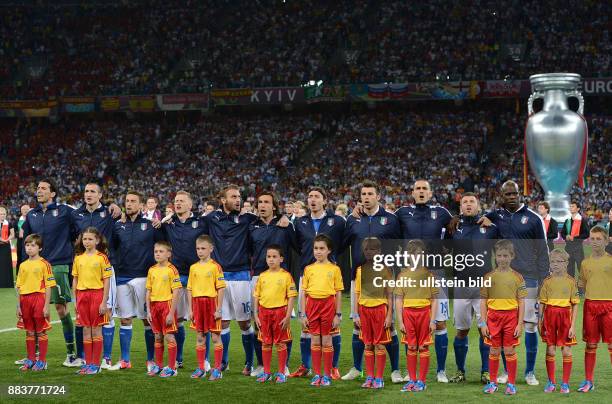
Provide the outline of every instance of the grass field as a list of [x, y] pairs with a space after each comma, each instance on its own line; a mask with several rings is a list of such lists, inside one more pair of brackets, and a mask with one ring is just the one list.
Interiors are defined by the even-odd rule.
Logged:
[[[428, 379], [428, 389], [421, 393], [400, 393], [400, 385], [391, 384], [389, 379], [383, 391], [364, 390], [360, 388], [361, 379], [349, 382], [337, 381], [329, 388], [313, 388], [308, 385], [308, 379], [290, 379], [286, 385], [267, 384], [259, 385], [254, 379], [239, 375], [244, 358], [240, 334], [233, 325], [230, 358], [230, 369], [220, 382], [214, 383], [202, 380], [193, 380], [189, 377], [195, 363], [195, 334], [189, 330], [185, 347], [185, 367], [176, 378], [168, 379], [150, 378], [144, 374], [145, 351], [141, 324], [135, 323], [132, 353], [132, 362], [135, 367], [130, 370], [118, 372], [104, 372], [95, 376], [76, 376], [73, 369], [61, 367], [65, 354], [60, 324], [55, 324], [50, 333], [49, 370], [43, 373], [20, 373], [13, 361], [25, 355], [24, 333], [20, 331], [0, 331], [0, 386], [19, 384], [66, 384], [68, 391], [68, 396], [53, 401], [72, 402], [83, 401], [160, 402], [164, 401], [179, 402], [197, 401], [214, 402], [272, 402], [319, 403], [323, 402], [346, 403], [390, 403], [408, 399], [416, 399], [420, 402], [439, 402], [472, 403], [476, 401], [499, 402], [510, 400], [524, 402], [570, 402], [576, 400], [596, 403], [611, 402], [612, 386], [612, 373], [609, 356], [605, 346], [600, 344], [595, 380], [596, 390], [585, 396], [574, 391], [583, 378], [583, 363], [584, 343], [580, 342], [574, 349], [574, 366], [571, 382], [572, 392], [569, 396], [542, 393], [546, 379], [544, 364], [544, 345], [540, 345], [536, 370], [541, 386], [530, 387], [519, 377], [517, 397], [508, 397], [499, 392], [491, 397], [482, 395], [479, 379], [480, 362], [477, 332], [474, 328], [470, 336], [470, 350], [468, 356], [468, 382], [461, 385], [443, 385], [435, 382], [435, 354], [432, 346], [432, 364]], [[10, 289], [0, 289], [0, 330], [4, 330], [15, 327], [15, 300], [14, 291]], [[351, 345], [351, 323], [348, 319], [349, 302], [346, 298], [344, 305], [345, 319], [342, 325], [343, 344], [340, 365], [341, 374], [345, 372], [352, 366]], [[452, 344], [454, 333], [449, 322], [449, 354], [447, 362], [447, 372], [450, 376], [455, 370]], [[299, 344], [294, 344], [291, 360], [291, 370], [299, 365]], [[519, 376], [524, 373], [524, 346], [519, 348]], [[119, 357], [118, 331], [115, 338], [113, 360]], [[299, 323], [295, 320], [292, 326], [295, 335], [299, 335]], [[560, 378], [561, 360], [558, 352], [557, 369]], [[401, 368], [405, 370], [405, 356], [400, 359]], [[0, 402], [8, 401], [6, 396], [0, 396]], [[273, 371], [277, 361], [273, 358]], [[579, 326], [581, 336], [581, 315]], [[390, 372], [387, 368], [386, 379]]]

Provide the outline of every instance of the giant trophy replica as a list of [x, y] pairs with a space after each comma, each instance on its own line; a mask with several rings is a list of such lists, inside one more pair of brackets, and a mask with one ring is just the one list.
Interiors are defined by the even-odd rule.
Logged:
[[[578, 177], [579, 186], [583, 187], [588, 145], [588, 126], [583, 116], [584, 110], [584, 100], [579, 90], [581, 78], [580, 74], [564, 73], [549, 73], [530, 76], [532, 93], [528, 101], [528, 119], [525, 131], [525, 154], [532, 171], [545, 193], [545, 199], [551, 205], [550, 215], [561, 224], [570, 217], [569, 208], [570, 198], [568, 193]], [[577, 112], [570, 110], [567, 103], [570, 97], [577, 97], [579, 104]], [[537, 99], [543, 99], [543, 109], [534, 114], [533, 102]]]

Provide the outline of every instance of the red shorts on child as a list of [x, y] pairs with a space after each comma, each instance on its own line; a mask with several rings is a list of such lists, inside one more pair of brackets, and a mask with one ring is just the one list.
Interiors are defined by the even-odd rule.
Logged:
[[332, 334], [332, 323], [335, 316], [335, 296], [330, 296], [326, 298], [313, 298], [307, 295], [306, 300], [306, 314], [308, 321], [308, 330], [311, 335], [321, 335], [323, 336]]
[[571, 346], [576, 344], [576, 339], [568, 337], [571, 324], [572, 311], [571, 307], [562, 307], [546, 305], [544, 315], [542, 334], [542, 339], [547, 345], [556, 346]]
[[281, 342], [287, 342], [292, 340], [290, 325], [290, 323], [286, 329], [281, 329], [280, 322], [283, 320], [287, 313], [287, 307], [285, 306], [274, 308], [266, 308], [262, 306], [259, 306], [259, 311], [258, 315], [261, 325], [258, 335], [258, 339], [264, 344], [269, 345], [275, 344]]
[[166, 324], [166, 319], [170, 311], [171, 305], [171, 301], [158, 301], [156, 302], [151, 302], [151, 308], [150, 306], [151, 316], [151, 328], [155, 334], [171, 334], [177, 332], [177, 323], [176, 310], [173, 316], [173, 322], [169, 325]]
[[612, 344], [612, 300], [585, 300], [583, 311], [583, 339], [586, 343], [595, 344], [601, 342], [609, 344]]
[[30, 332], [39, 333], [51, 329], [51, 325], [48, 318], [43, 316], [43, 311], [45, 303], [45, 293], [36, 293], [20, 295], [19, 299], [22, 316], [17, 324], [17, 328], [23, 329]]
[[487, 326], [489, 331], [490, 337], [485, 337], [484, 340], [485, 344], [496, 348], [501, 347], [508, 347], [520, 345], [519, 337], [514, 337], [514, 333], [518, 324], [518, 309], [508, 310], [500, 310], [488, 309], [487, 314]]
[[77, 290], [77, 324], [86, 327], [98, 327], [109, 323], [109, 317], [107, 309], [102, 316], [99, 312], [99, 308], [103, 301], [104, 293], [103, 289], [89, 289], [85, 290]]
[[215, 319], [215, 313], [217, 309], [217, 297], [210, 297], [203, 296], [199, 297], [194, 297], [192, 300], [193, 318], [190, 327], [198, 332], [205, 333], [212, 332], [217, 333], [221, 333], [221, 318]]
[[402, 313], [402, 318], [405, 330], [405, 333], [402, 342], [408, 345], [422, 347], [431, 345], [433, 343], [432, 334], [430, 330], [431, 316], [431, 307], [429, 306], [419, 308], [409, 307], [404, 307]]
[[359, 305], [358, 310], [361, 324], [359, 338], [366, 344], [370, 345], [383, 344], [388, 344], [391, 340], [390, 329], [385, 327], [385, 320], [387, 315], [388, 309], [386, 304], [382, 304], [378, 306], [371, 307]]

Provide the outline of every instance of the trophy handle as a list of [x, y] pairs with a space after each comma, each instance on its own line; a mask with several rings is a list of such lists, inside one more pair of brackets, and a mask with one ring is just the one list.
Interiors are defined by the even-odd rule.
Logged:
[[578, 111], [577, 111], [580, 115], [584, 115], [584, 98], [580, 91], [574, 90], [572, 91], [567, 91], [566, 94], [567, 98], [574, 97], [579, 101]]
[[542, 99], [544, 98], [544, 94], [543, 93], [538, 91], [534, 91], [530, 96], [528, 100], [528, 116], [530, 116], [534, 114], [533, 106], [533, 102], [538, 99]]

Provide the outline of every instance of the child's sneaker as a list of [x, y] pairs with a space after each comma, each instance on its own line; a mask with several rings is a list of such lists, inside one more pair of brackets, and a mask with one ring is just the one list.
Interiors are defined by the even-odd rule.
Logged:
[[[114, 371], [119, 370], [129, 369], [132, 367], [131, 362], [123, 360], [120, 360], [120, 361], [110, 367], [108, 370]], [[147, 370], [149, 371], [154, 364], [154, 362], [149, 363], [151, 364], [147, 363]]]
[[[152, 370], [154, 366], [156, 366], [155, 362], [153, 361], [148, 361], [146, 362], [146, 366], [147, 372], [148, 372]], [[131, 363], [130, 366], [131, 368]]]
[[84, 365], [81, 365], [80, 369], [75, 372], [75, 373], [79, 375], [83, 375], [87, 374], [87, 371], [89, 367], [90, 366], [86, 364], [82, 364]]
[[530, 372], [525, 375], [525, 383], [531, 386], [535, 386], [539, 385], [539, 382], [535, 376], [534, 372]]
[[197, 367], [193, 373], [192, 373], [190, 377], [195, 379], [196, 378], [201, 378], [205, 376], [207, 374], [202, 369], [198, 368]]
[[330, 377], [325, 375], [325, 376], [322, 377], [320, 382], [320, 386], [324, 387], [328, 387], [331, 386], [331, 381]]
[[34, 365], [34, 362], [29, 359], [24, 359], [23, 362], [22, 366], [18, 369], [21, 371], [27, 371], [31, 369]]
[[260, 373], [256, 380], [259, 383], [264, 383], [270, 379], [271, 375], [268, 373], [263, 372], [261, 373]]
[[274, 376], [276, 377], [275, 382], [279, 384], [282, 383], [286, 383], [287, 380], [287, 376], [283, 373], [279, 372]]
[[90, 364], [92, 365], [87, 366], [85, 371], [84, 374], [87, 375], [94, 375], [100, 373], [100, 367], [94, 364]]
[[47, 369], [47, 362], [44, 362], [39, 360], [32, 366], [31, 370], [34, 371], [43, 371]]
[[382, 378], [375, 378], [371, 386], [372, 389], [382, 389], [384, 386], [384, 382]]
[[315, 375], [311, 380], [310, 385], [313, 386], [320, 386], [321, 380], [322, 379], [320, 375]]
[[214, 368], [213, 370], [212, 368], [211, 374], [209, 378], [209, 381], [216, 381], [222, 378], [222, 372], [218, 369]]
[[374, 378], [370, 376], [368, 376], [365, 381], [361, 386], [363, 388], [372, 388], [372, 383], [374, 382]]
[[163, 378], [173, 377], [177, 376], [178, 372], [178, 371], [167, 366], [168, 367], [164, 367], [159, 376]]
[[177, 359], [176, 365], [177, 369], [182, 369], [184, 366], [184, 362], [182, 361], [178, 361]]
[[485, 385], [489, 383], [490, 381], [490, 374], [488, 371], [485, 371], [481, 372], [481, 383]]
[[515, 395], [517, 391], [516, 387], [514, 384], [508, 383], [506, 387], [505, 394], [508, 395]]
[[161, 371], [160, 367], [156, 364], [153, 364], [149, 371], [148, 370], [147, 375], [151, 376], [155, 376], [159, 374]]
[[330, 376], [332, 380], [337, 380], [341, 379], [341, 375], [338, 368], [332, 368]]
[[569, 394], [570, 392], [570, 388], [569, 384], [565, 383], [564, 382], [561, 386], [560, 391], [561, 394]]
[[426, 389], [426, 385], [422, 380], [421, 382], [420, 380], [416, 382], [412, 391], [417, 392], [421, 392], [425, 390]]
[[594, 390], [594, 386], [592, 382], [587, 380], [586, 380], [584, 381], [583, 381], [577, 390], [579, 392], [585, 393], [590, 391], [593, 390]]
[[492, 394], [499, 389], [497, 384], [493, 382], [490, 382], [484, 387], [483, 392], [486, 394]]
[[302, 364], [301, 364], [296, 371], [290, 374], [289, 377], [292, 378], [308, 376], [311, 372], [309, 368], [307, 368]]
[[403, 385], [401, 389], [402, 392], [407, 392], [412, 391], [414, 390], [415, 382], [413, 381], [409, 381]]
[[544, 392], [547, 393], [551, 393], [555, 392], [556, 388], [556, 385], [550, 381], [548, 381], [544, 389]]

